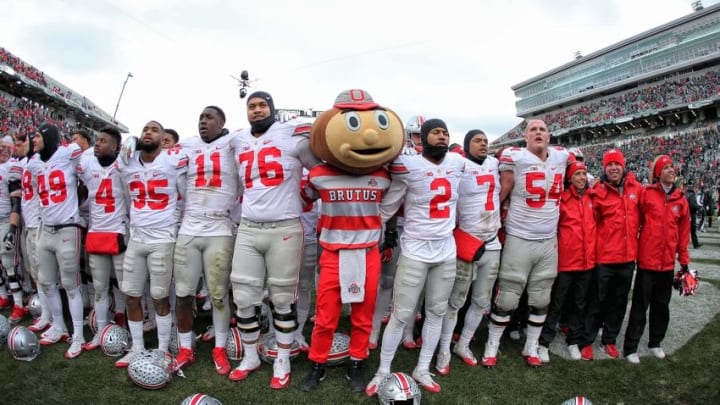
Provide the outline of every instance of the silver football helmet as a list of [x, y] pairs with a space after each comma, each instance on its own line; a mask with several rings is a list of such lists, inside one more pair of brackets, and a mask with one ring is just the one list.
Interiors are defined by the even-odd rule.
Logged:
[[5, 316], [0, 314], [0, 346], [4, 346], [6, 344], [8, 336], [10, 332], [12, 327], [9, 321]]
[[124, 328], [115, 324], [109, 324], [101, 331], [100, 345], [102, 352], [109, 356], [114, 357], [123, 355], [130, 347], [130, 333]]
[[159, 350], [155, 349], [141, 352], [135, 355], [130, 362], [128, 366], [128, 375], [131, 381], [142, 388], [149, 389], [159, 389], [168, 384], [172, 377], [173, 365], [172, 356]]
[[118, 156], [124, 164], [128, 163], [136, 149], [137, 143], [139, 142], [139, 138], [135, 136], [130, 136], [124, 140], [122, 144], [120, 152]]
[[[89, 312], [87, 322], [90, 329], [93, 334], [93, 335], [98, 333], [98, 325], [97, 321], [96, 312], [94, 308]], [[112, 319], [111, 315], [108, 311], [108, 314], [106, 318], [109, 322], [110, 319]]]
[[181, 405], [222, 405], [222, 403], [217, 399], [213, 397], [203, 394], [198, 393], [191, 395], [184, 399], [181, 403]]
[[229, 360], [242, 360], [243, 354], [243, 347], [240, 333], [236, 327], [232, 327], [229, 332], [226, 344], [226, 349]]
[[335, 366], [344, 364], [349, 357], [350, 343], [350, 337], [347, 335], [342, 333], [336, 332], [333, 337], [331, 348], [327, 359], [326, 366]]
[[39, 355], [40, 349], [39, 340], [35, 334], [24, 326], [15, 326], [10, 332], [7, 338], [9, 349], [13, 358], [24, 361], [31, 361]]
[[577, 147], [573, 147], [567, 150], [574, 156], [577, 161], [584, 162], [584, 155], [581, 149]]
[[568, 399], [561, 404], [562, 405], [593, 405], [591, 401], [586, 398], [582, 396], [578, 396]]
[[378, 388], [377, 395], [380, 403], [384, 405], [389, 404], [393, 404], [400, 401], [410, 404], [419, 405], [421, 400], [421, 391], [417, 384], [411, 376], [401, 372], [396, 372], [388, 375], [380, 384]]
[[[260, 343], [257, 347], [258, 352], [261, 359], [270, 364], [274, 364], [274, 361], [277, 357], [277, 345], [276, 338], [274, 334], [268, 334], [263, 336]], [[290, 360], [292, 360], [299, 356], [300, 352], [299, 344], [295, 340], [291, 346], [290, 353]]]
[[28, 299], [27, 307], [31, 315], [34, 319], [38, 319], [42, 315], [42, 311], [40, 299], [38, 294], [32, 294]]

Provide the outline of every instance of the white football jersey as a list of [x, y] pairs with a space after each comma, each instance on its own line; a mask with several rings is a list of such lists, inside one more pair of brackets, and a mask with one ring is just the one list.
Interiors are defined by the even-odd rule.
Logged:
[[128, 218], [127, 189], [116, 164], [112, 164], [107, 167], [101, 166], [97, 158], [92, 154], [83, 153], [77, 168], [79, 177], [89, 191], [87, 201], [89, 217], [89, 231], [98, 232], [112, 232], [125, 234], [127, 232]]
[[31, 157], [27, 167], [36, 181], [37, 188], [33, 190], [39, 194], [40, 204], [40, 219], [44, 225], [53, 225], [82, 224], [79, 215], [78, 195], [77, 191], [78, 183], [76, 168], [82, 152], [77, 144], [72, 143], [66, 146], [60, 146], [46, 163], [42, 161], [37, 153]]
[[36, 179], [28, 169], [27, 171], [28, 158], [23, 158], [18, 163], [22, 169], [22, 188], [21, 211], [24, 226], [27, 228], [38, 228], [40, 221], [39, 217], [40, 203], [37, 191], [37, 184]]
[[320, 162], [311, 153], [307, 134], [311, 126], [276, 122], [262, 135], [256, 138], [251, 133], [249, 128], [233, 134], [232, 143], [239, 174], [243, 186], [242, 211], [242, 218], [255, 222], [270, 222], [291, 219], [300, 217], [303, 203], [300, 194], [300, 184], [303, 166], [309, 169]]
[[[440, 164], [434, 164], [420, 155], [400, 155], [390, 166], [392, 183], [381, 204], [381, 213], [384, 222], [395, 213], [404, 200], [404, 230], [400, 238], [402, 254], [414, 259], [429, 262], [439, 262], [455, 256], [455, 246], [452, 233], [455, 226], [459, 184], [464, 170], [466, 160], [460, 154], [448, 153]], [[426, 241], [439, 241], [434, 247]]]
[[[88, 196], [84, 201], [80, 202], [79, 210], [79, 214], [82, 221], [85, 227], [88, 228], [90, 225], [90, 201]], [[94, 157], [94, 148], [87, 148], [82, 154], [80, 158], [80, 162], [82, 162], [84, 156]]]
[[181, 149], [188, 157], [187, 185], [184, 201], [185, 205], [183, 218], [179, 234], [194, 236], [232, 236], [232, 225], [230, 213], [238, 194], [238, 177], [233, 153], [230, 148], [231, 134], [222, 136], [210, 143], [206, 143], [198, 136], [180, 144]]
[[129, 218], [133, 237], [142, 233], [149, 238], [152, 229], [165, 230], [172, 230], [164, 236], [172, 240], [155, 238], [157, 243], [174, 241], [176, 233], [177, 220], [175, 212], [179, 193], [179, 182], [184, 184], [187, 168], [188, 157], [178, 148], [172, 148], [161, 151], [151, 163], [140, 162], [141, 151], [134, 152], [127, 165], [120, 160], [115, 163], [119, 169], [122, 177], [129, 189], [130, 203]]
[[10, 215], [11, 211], [11, 206], [9, 184], [12, 180], [21, 181], [23, 169], [21, 164], [16, 161], [8, 160], [8, 161], [0, 165], [0, 221], [6, 222]]
[[505, 226], [506, 234], [528, 240], [542, 240], [551, 238], [556, 235], [559, 218], [559, 202], [563, 187], [564, 175], [567, 167], [569, 152], [564, 148], [551, 145], [548, 149], [548, 156], [544, 162], [537, 156], [525, 148], [519, 148], [515, 147], [504, 150], [500, 160], [500, 171], [510, 170], [514, 172], [514, 186], [510, 195], [510, 203]]
[[486, 245], [486, 249], [498, 250], [502, 247], [496, 237], [501, 226], [500, 215], [500, 192], [499, 163], [497, 159], [491, 156], [487, 156], [482, 165], [469, 160], [466, 161], [465, 171], [461, 179], [459, 187], [458, 210], [458, 225], [461, 229], [478, 237], [487, 242], [494, 238], [496, 239]]

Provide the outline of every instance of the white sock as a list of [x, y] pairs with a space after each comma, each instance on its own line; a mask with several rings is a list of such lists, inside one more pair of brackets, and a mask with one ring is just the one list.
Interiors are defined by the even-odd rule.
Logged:
[[[244, 358], [253, 363], [259, 362], [259, 358], [257, 350], [257, 341], [259, 337], [259, 331], [249, 333], [245, 332], [241, 332], [241, 338], [243, 346], [243, 354]], [[247, 343], [251, 341], [254, 343]]]
[[168, 352], [168, 349], [172, 326], [172, 317], [170, 313], [164, 316], [162, 316], [156, 313], [155, 318], [157, 327], [158, 341], [158, 349], [164, 352]]
[[73, 327], [73, 336], [83, 336], [84, 316], [84, 306], [82, 297], [79, 286], [70, 290], [66, 290], [66, 294], [68, 299], [68, 305]]
[[429, 370], [430, 363], [439, 342], [443, 319], [442, 317], [433, 313], [426, 311], [425, 319], [422, 331], [422, 335], [423, 341], [416, 369], [423, 371]]
[[488, 344], [495, 347], [499, 346], [500, 340], [506, 328], [506, 325], [497, 325], [494, 323], [490, 322], [488, 329]]
[[48, 299], [46, 293], [40, 288], [38, 288], [38, 296], [40, 301], [41, 309], [41, 315], [40, 319], [46, 321], [50, 321], [51, 317], [50, 309], [49, 308], [48, 303]]
[[[449, 306], [445, 315], [442, 320], [442, 325], [440, 337], [439, 342], [439, 346], [438, 351], [444, 353], [449, 353], [450, 349], [450, 345], [452, 340], [452, 336], [457, 322], [457, 311], [452, 309]], [[451, 316], [451, 311], [454, 313]], [[423, 339], [423, 345], [424, 343], [424, 337]]]
[[141, 351], [145, 350], [144, 344], [143, 331], [143, 321], [134, 321], [128, 320], [128, 326], [130, 330], [132, 341], [132, 351]]
[[471, 304], [467, 312], [464, 320], [464, 324], [462, 332], [457, 344], [467, 348], [470, 342], [481, 322], [483, 317], [483, 310], [478, 306], [474, 304]]
[[193, 335], [192, 331], [188, 332], [178, 332], [178, 338], [179, 344], [181, 348], [187, 348], [191, 349], [192, 347], [192, 343]]
[[527, 353], [532, 351], [536, 349], [540, 335], [542, 331], [543, 326], [536, 326], [528, 324], [526, 331], [526, 339], [525, 346], [523, 351]]
[[106, 293], [101, 296], [102, 297], [94, 302], [95, 315], [97, 326], [98, 332], [102, 331], [104, 327], [108, 324], [108, 319], [109, 299], [107, 293]]
[[24, 308], [23, 295], [23, 291], [24, 290], [20, 289], [17, 291], [15, 291], [11, 294], [13, 295], [14, 305], [19, 307]]
[[212, 315], [215, 334], [215, 347], [225, 347], [229, 330], [230, 316], [230, 307], [229, 296], [227, 293], [223, 298], [223, 303], [222, 308], [218, 308], [220, 305], [213, 305], [212, 310]]
[[67, 330], [67, 327], [64, 321], [62, 307], [62, 303], [58, 287], [55, 285], [45, 292], [48, 300], [48, 305], [53, 321], [52, 326], [58, 329], [63, 330]]
[[396, 318], [395, 312], [393, 312], [384, 330], [380, 354], [380, 363], [378, 372], [384, 374], [389, 374], [390, 372], [392, 362], [398, 346], [402, 340], [402, 336], [405, 325]]

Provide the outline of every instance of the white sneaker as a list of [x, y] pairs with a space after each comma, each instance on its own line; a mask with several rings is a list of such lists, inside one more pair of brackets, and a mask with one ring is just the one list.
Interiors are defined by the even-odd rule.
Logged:
[[282, 389], [287, 387], [290, 385], [291, 373], [291, 369], [289, 359], [284, 359], [281, 357], [279, 357], [274, 360], [273, 367], [273, 376], [271, 380], [271, 388], [276, 389]]
[[102, 332], [98, 331], [89, 342], [83, 344], [83, 350], [88, 351], [94, 350], [98, 348], [100, 346], [101, 342]]
[[658, 347], [653, 347], [655, 348], [649, 348], [650, 353], [654, 356], [659, 359], [663, 359], [667, 356], [666, 355], [662, 348]]
[[435, 368], [437, 372], [441, 375], [448, 375], [450, 371], [450, 367], [451, 353], [449, 352], [438, 352], [436, 360], [436, 364]]
[[140, 350], [131, 350], [128, 352], [121, 358], [115, 362], [115, 367], [120, 368], [127, 368], [132, 360], [136, 354], [140, 352]]
[[367, 385], [365, 390], [365, 394], [370, 397], [376, 396], [380, 384], [388, 375], [388, 374], [377, 372], [371, 380]]
[[69, 347], [64, 356], [67, 359], [72, 359], [78, 357], [82, 353], [85, 342], [84, 338], [82, 336], [75, 338], [73, 338]]
[[440, 393], [441, 389], [440, 385], [432, 379], [433, 374], [428, 371], [415, 369], [412, 374], [412, 378], [423, 388], [428, 391], [434, 393]]
[[631, 354], [626, 356], [627, 361], [631, 363], [632, 364], [638, 364], [641, 362], [637, 353], [633, 353]]
[[453, 349], [453, 353], [460, 357], [467, 365], [472, 367], [476, 366], [478, 362], [472, 351], [470, 350], [468, 346], [456, 344]]
[[547, 347], [543, 346], [539, 346], [537, 352], [538, 356], [543, 363], [550, 363], [549, 350]]
[[576, 360], [580, 360], [582, 356], [581, 357], [581, 353], [577, 344], [573, 345], [569, 345], [568, 347], [568, 351], [571, 358], [571, 359]]
[[69, 337], [67, 330], [62, 330], [52, 325], [48, 330], [41, 334], [40, 345], [49, 345], [57, 343], [61, 341], [67, 341]]

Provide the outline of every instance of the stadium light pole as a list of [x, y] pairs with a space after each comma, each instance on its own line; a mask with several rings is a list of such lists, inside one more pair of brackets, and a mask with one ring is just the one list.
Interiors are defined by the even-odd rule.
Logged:
[[128, 71], [128, 73], [122, 87], [121, 92], [118, 99], [115, 110], [112, 117], [112, 120], [115, 121], [115, 119], [121, 100], [124, 93], [125, 88], [129, 79], [133, 77], [132, 73]]

